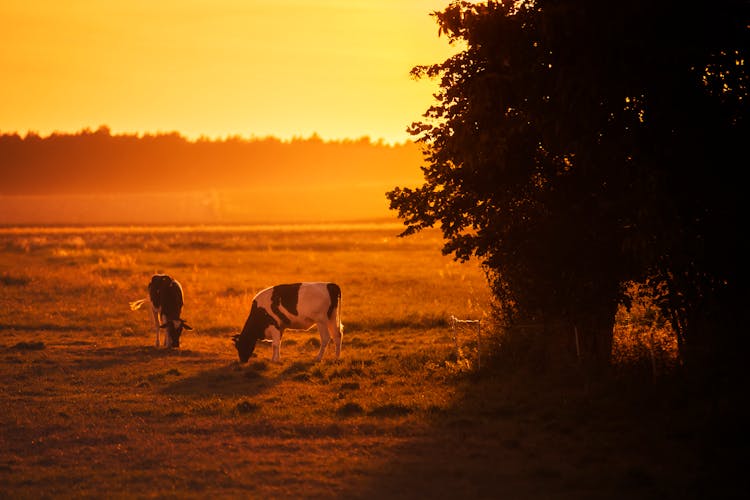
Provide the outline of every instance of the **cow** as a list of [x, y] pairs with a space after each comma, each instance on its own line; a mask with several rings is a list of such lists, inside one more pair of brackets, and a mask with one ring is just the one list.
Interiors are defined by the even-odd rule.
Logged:
[[183, 292], [180, 283], [166, 274], [154, 274], [148, 286], [149, 298], [143, 299], [129, 303], [131, 310], [137, 310], [147, 302], [151, 304], [156, 336], [156, 347], [160, 346], [159, 337], [160, 329], [165, 329], [164, 346], [170, 348], [176, 348], [180, 346], [180, 337], [183, 330], [193, 330], [180, 316], [183, 304]]
[[290, 284], [281, 284], [267, 288], [257, 293], [252, 300], [251, 310], [240, 334], [232, 336], [241, 363], [246, 363], [252, 354], [258, 341], [270, 339], [273, 347], [272, 362], [280, 362], [280, 345], [283, 332], [287, 329], [309, 330], [316, 324], [320, 337], [320, 349], [315, 361], [321, 361], [332, 335], [334, 340], [336, 360], [340, 357], [343, 334], [343, 326], [341, 322], [341, 289], [337, 284], [328, 282], [303, 282]]

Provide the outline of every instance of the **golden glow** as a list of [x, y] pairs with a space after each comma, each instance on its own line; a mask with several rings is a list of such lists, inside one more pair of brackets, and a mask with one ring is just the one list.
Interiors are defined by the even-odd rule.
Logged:
[[72, 132], [105, 124], [115, 133], [177, 131], [189, 138], [239, 136], [307, 137], [317, 132], [324, 139], [367, 137], [398, 143], [409, 138], [404, 129], [430, 106], [436, 83], [411, 80], [408, 72], [414, 65], [440, 62], [457, 50], [437, 35], [438, 27], [429, 13], [444, 8], [448, 0], [70, 0], [3, 0], [0, 4], [0, 96], [0, 132], [35, 131], [43, 135], [56, 131]]

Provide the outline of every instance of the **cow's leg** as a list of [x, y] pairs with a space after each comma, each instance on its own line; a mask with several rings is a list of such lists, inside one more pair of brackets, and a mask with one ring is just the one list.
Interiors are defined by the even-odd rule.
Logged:
[[272, 357], [272, 362], [280, 362], [280, 348], [282, 333], [281, 331], [275, 328], [272, 328], [272, 348], [273, 352]]
[[159, 336], [160, 328], [159, 317], [160, 315], [158, 309], [152, 306], [152, 313], [154, 322], [155, 334], [156, 339], [155, 342], [155, 346], [159, 348]]
[[174, 323], [170, 320], [165, 320], [164, 323], [168, 325], [164, 330], [163, 336], [164, 340], [163, 342], [165, 347], [170, 348], [172, 347], [172, 338], [170, 334], [170, 329], [174, 327]]
[[316, 358], [318, 362], [322, 360], [324, 353], [329, 342], [331, 337], [327, 325], [323, 322], [318, 322], [317, 325], [320, 337], [320, 350]]
[[339, 328], [335, 321], [329, 323], [330, 330], [332, 333], [334, 342], [336, 359], [339, 359], [341, 351], [342, 344], [343, 338], [343, 332]]

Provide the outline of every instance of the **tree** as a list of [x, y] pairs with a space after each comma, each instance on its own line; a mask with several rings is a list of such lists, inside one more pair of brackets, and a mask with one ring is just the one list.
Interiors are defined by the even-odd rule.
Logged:
[[[691, 328], [712, 323], [747, 296], [741, 291], [742, 245], [734, 236], [741, 227], [736, 169], [747, 133], [747, 1], [714, 2], [711, 10], [698, 10], [680, 1], [601, 2], [594, 0], [540, 0], [525, 2], [504, 1], [479, 4], [457, 1], [434, 15], [449, 41], [465, 43], [467, 49], [442, 63], [413, 69], [414, 76], [440, 78], [437, 102], [410, 131], [425, 148], [424, 185], [416, 189], [396, 188], [387, 195], [406, 225], [405, 235], [439, 223], [446, 241], [443, 251], [463, 260], [477, 255], [485, 265], [503, 317], [509, 324], [530, 323], [542, 325], [546, 342], [556, 344], [554, 334], [571, 339], [578, 333], [584, 359], [597, 366], [608, 363], [615, 310], [627, 279], [650, 280], [662, 293], [660, 302], [680, 326], [686, 345], [699, 336]], [[715, 311], [710, 318], [695, 319], [709, 295]], [[731, 259], [706, 251], [734, 244]]]

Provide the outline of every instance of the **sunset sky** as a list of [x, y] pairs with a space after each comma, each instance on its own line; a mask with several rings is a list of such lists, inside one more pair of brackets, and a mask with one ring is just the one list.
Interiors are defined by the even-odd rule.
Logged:
[[0, 5], [0, 96], [0, 132], [74, 132], [107, 124], [113, 133], [178, 132], [190, 138], [236, 136], [293, 138], [317, 134], [326, 139], [366, 137], [398, 143], [408, 138], [405, 128], [431, 105], [435, 82], [414, 82], [408, 72], [414, 65], [440, 62], [456, 51], [439, 32], [430, 12], [444, 8], [449, 0], [69, 0], [1, 0]]

